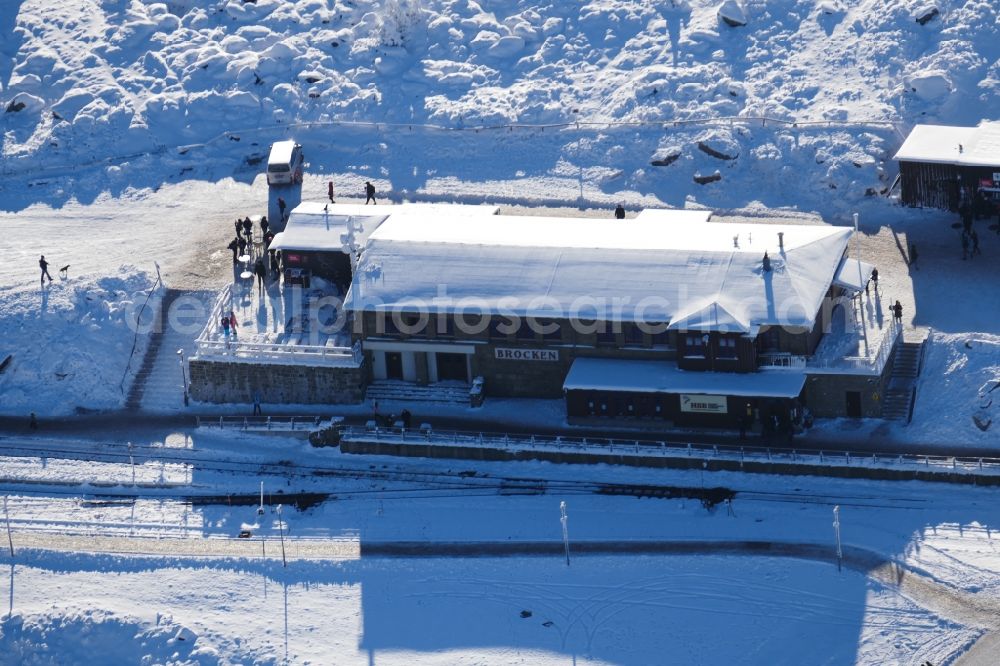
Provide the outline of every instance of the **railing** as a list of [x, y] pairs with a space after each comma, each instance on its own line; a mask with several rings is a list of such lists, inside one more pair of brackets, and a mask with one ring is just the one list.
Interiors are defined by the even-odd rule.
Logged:
[[762, 353], [758, 355], [758, 363], [760, 368], [765, 369], [803, 369], [807, 367], [807, 357], [788, 353]]
[[888, 334], [883, 336], [875, 353], [874, 357], [866, 356], [851, 356], [845, 357], [839, 361], [853, 367], [868, 370], [876, 374], [881, 374], [894, 348], [896, 341], [900, 337], [902, 330], [902, 325], [894, 320]]
[[688, 458], [705, 461], [714, 459], [742, 463], [749, 462], [776, 463], [810, 466], [868, 468], [920, 471], [952, 475], [1000, 476], [1000, 458], [878, 453], [847, 451], [806, 451], [785, 448], [677, 443], [642, 439], [582, 438], [545, 435], [517, 435], [460, 431], [439, 431], [423, 427], [418, 430], [354, 426], [343, 426], [341, 430], [341, 442], [379, 442], [391, 444], [420, 446], [433, 445], [474, 449], [491, 449], [515, 452], [520, 451], [570, 452], [597, 455], [612, 454], [625, 457]]
[[[131, 369], [131, 364], [134, 358], [138, 343], [139, 332], [144, 329], [140, 324], [141, 318], [147, 307], [150, 299], [158, 288], [164, 286], [162, 280], [158, 263], [154, 262], [157, 275], [156, 280], [150, 289], [139, 312], [136, 316], [136, 323], [133, 344], [130, 353], [120, 384], [120, 392], [124, 396], [124, 383]], [[150, 329], [150, 333], [156, 333], [155, 327]], [[158, 319], [161, 315], [159, 313], [156, 316]]]
[[[196, 426], [202, 428], [211, 428], [236, 430], [293, 431], [299, 432], [304, 431], [310, 432], [318, 428], [325, 423], [331, 423], [331, 420], [318, 416], [252, 416], [248, 417], [228, 416], [196, 416]], [[333, 422], [338, 422], [344, 420], [338, 416]]]
[[364, 356], [360, 341], [351, 346], [331, 346], [252, 342], [238, 339], [218, 340], [212, 338], [212, 332], [228, 307], [226, 303], [231, 300], [232, 286], [228, 284], [220, 293], [204, 328], [196, 341], [197, 356], [204, 358], [246, 359], [265, 363], [300, 362], [325, 365], [358, 367], [362, 364]]

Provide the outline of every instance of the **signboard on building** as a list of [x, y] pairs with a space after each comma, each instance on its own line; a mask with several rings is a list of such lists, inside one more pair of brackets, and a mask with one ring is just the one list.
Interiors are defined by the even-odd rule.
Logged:
[[526, 349], [504, 348], [495, 348], [495, 358], [499, 360], [530, 361], [548, 361], [550, 362], [559, 360], [559, 352], [556, 350], [542, 350]]
[[727, 413], [727, 401], [726, 396], [686, 394], [680, 394], [680, 404], [682, 412], [700, 413], [721, 414]]

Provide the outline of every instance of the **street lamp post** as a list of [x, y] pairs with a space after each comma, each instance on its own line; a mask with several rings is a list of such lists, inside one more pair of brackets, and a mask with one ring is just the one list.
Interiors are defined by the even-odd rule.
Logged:
[[183, 391], [183, 397], [184, 405], [188, 406], [189, 402], [188, 389], [186, 375], [186, 371], [184, 353], [184, 349], [178, 349], [176, 353], [178, 355], [182, 373]]
[[[861, 254], [859, 242], [859, 214], [853, 213], [855, 249], [856, 259], [858, 264], [859, 282], [861, 287], [865, 288], [861, 265]], [[858, 298], [859, 302], [859, 308], [865, 353], [866, 359], [869, 355], [869, 348], [867, 332], [864, 315], [864, 303], [860, 291]]]

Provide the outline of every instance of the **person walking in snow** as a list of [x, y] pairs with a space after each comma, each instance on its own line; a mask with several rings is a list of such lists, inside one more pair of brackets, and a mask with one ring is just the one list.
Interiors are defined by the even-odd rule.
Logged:
[[368, 181], [366, 181], [365, 186], [366, 200], [365, 204], [371, 203], [377, 205], [377, 202], [375, 198], [375, 186]]
[[625, 218], [625, 210], [622, 204], [620, 202], [615, 209], [615, 218], [620, 220]]
[[239, 239], [235, 238], [227, 245], [227, 249], [230, 249], [232, 252], [232, 262], [235, 266], [238, 261]]
[[44, 255], [40, 256], [39, 264], [41, 271], [41, 286], [44, 287], [46, 277], [48, 278], [50, 285], [52, 281], [53, 281], [48, 271], [48, 263], [45, 259]]
[[917, 262], [918, 255], [917, 252], [917, 248], [915, 244], [911, 242], [910, 246], [909, 259], [909, 266], [913, 267], [914, 269], [918, 269]]
[[248, 244], [252, 243], [253, 234], [252, 223], [248, 215], [242, 222], [243, 233], [247, 238]]
[[234, 339], [237, 337], [237, 330], [238, 328], [237, 323], [237, 319], [232, 309], [229, 314], [229, 319], [231, 332]]
[[877, 268], [873, 268], [871, 276], [871, 281], [874, 287], [876, 295], [878, 294], [878, 278], [879, 276]]
[[971, 252], [971, 256], [979, 255], [981, 252], [979, 245], [979, 238], [977, 233], [974, 229], [970, 235], [971, 242], [972, 246]]
[[277, 201], [279, 209], [280, 217], [283, 223], [285, 220], [285, 216], [286, 204], [285, 200], [280, 196]]
[[260, 221], [261, 233], [261, 238], [266, 238], [268, 234], [269, 224], [266, 216], [262, 216]]
[[228, 315], [222, 315], [220, 322], [220, 326], [223, 332], [225, 338], [228, 342], [230, 335], [230, 320]]
[[334, 185], [331, 179], [328, 183], [328, 197], [331, 203], [335, 203], [334, 198]]
[[902, 313], [903, 311], [903, 307], [899, 300], [896, 300], [895, 304], [892, 307], [893, 315], [896, 322], [901, 324]]

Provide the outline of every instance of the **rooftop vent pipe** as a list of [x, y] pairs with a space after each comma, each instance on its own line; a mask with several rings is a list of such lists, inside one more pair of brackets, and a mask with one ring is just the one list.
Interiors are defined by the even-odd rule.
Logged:
[[765, 251], [762, 262], [763, 271], [767, 272], [771, 272], [771, 265], [769, 257], [766, 251]]
[[778, 232], [778, 236], [779, 248], [781, 251], [785, 251], [784, 250], [783, 240], [784, 232]]

